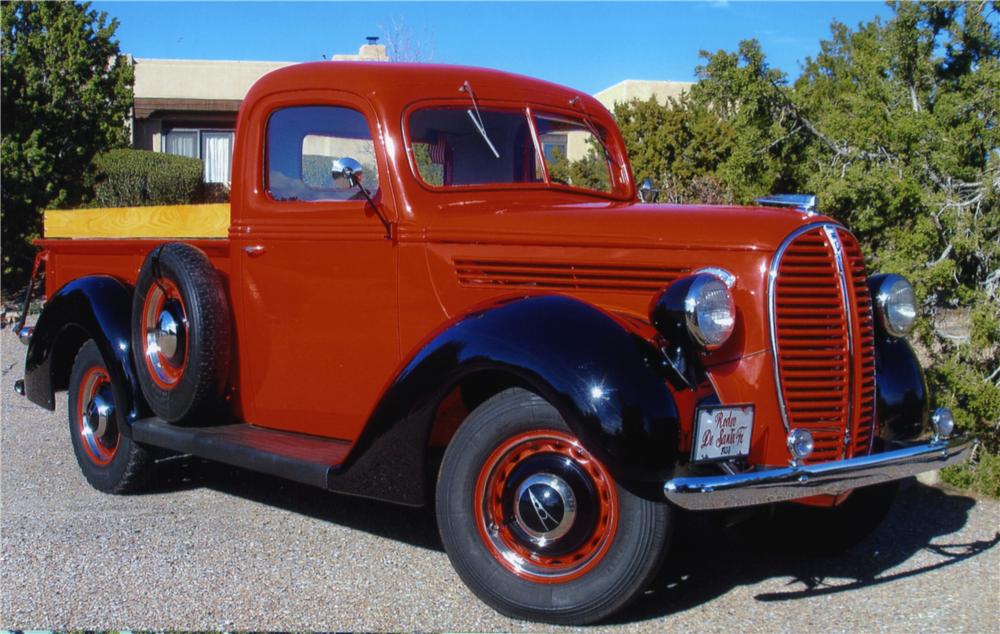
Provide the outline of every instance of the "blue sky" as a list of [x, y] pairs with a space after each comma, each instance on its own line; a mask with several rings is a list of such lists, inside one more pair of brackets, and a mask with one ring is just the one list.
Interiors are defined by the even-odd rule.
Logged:
[[400, 22], [428, 54], [429, 61], [492, 67], [542, 78], [592, 93], [625, 79], [693, 80], [699, 50], [735, 49], [740, 39], [753, 37], [760, 40], [771, 64], [796, 78], [803, 60], [818, 53], [818, 40], [829, 36], [829, 24], [835, 19], [852, 26], [879, 16], [886, 18], [892, 13], [882, 2], [729, 2], [723, 1], [693, 3], [429, 3], [407, 2], [366, 3], [176, 2], [94, 2], [94, 7], [120, 19], [119, 36], [123, 50], [137, 57], [162, 58], [296, 61], [313, 61], [334, 53], [354, 53], [367, 35], [381, 35]]

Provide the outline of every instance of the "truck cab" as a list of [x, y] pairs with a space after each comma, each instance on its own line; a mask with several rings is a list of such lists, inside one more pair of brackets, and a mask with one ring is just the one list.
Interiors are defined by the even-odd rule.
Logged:
[[[912, 289], [899, 275], [870, 275], [857, 239], [838, 221], [779, 198], [749, 207], [641, 203], [622, 137], [611, 114], [594, 98], [569, 88], [503, 72], [456, 66], [323, 62], [286, 67], [264, 76], [250, 89], [239, 113], [229, 208], [55, 212], [40, 249], [46, 264], [46, 307], [29, 339], [23, 387], [29, 399], [52, 410], [57, 390], [68, 389], [69, 430], [85, 477], [108, 493], [132, 490], [155, 476], [154, 449], [203, 456], [345, 493], [418, 506], [434, 501], [445, 548], [461, 577], [482, 599], [505, 614], [556, 623], [587, 623], [605, 618], [638, 596], [663, 560], [676, 509], [707, 510], [794, 503], [814, 510], [813, 540], [848, 544], [879, 523], [899, 479], [966, 459], [974, 441], [953, 434], [950, 411], [931, 412], [920, 366], [906, 339], [916, 310]], [[208, 222], [228, 214], [228, 227]]]

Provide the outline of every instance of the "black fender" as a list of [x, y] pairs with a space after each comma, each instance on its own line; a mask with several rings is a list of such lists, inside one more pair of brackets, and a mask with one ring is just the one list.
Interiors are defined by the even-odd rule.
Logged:
[[27, 351], [25, 366], [25, 394], [29, 400], [50, 410], [55, 410], [55, 390], [64, 389], [77, 351], [86, 339], [94, 339], [108, 368], [117, 402], [124, 405], [123, 412], [127, 425], [122, 426], [122, 431], [129, 435], [131, 423], [146, 413], [144, 403], [138, 398], [139, 386], [131, 355], [130, 324], [132, 288], [111, 276], [90, 276], [76, 279], [65, 285], [48, 300], [35, 326]]
[[450, 322], [417, 351], [389, 385], [354, 448], [341, 469], [330, 476], [330, 489], [418, 505], [425, 501], [425, 452], [434, 416], [442, 399], [467, 377], [479, 372], [499, 372], [516, 378], [518, 384], [539, 394], [556, 407], [587, 449], [601, 460], [621, 483], [651, 490], [670, 477], [678, 456], [678, 410], [665, 380], [663, 357], [653, 345], [627, 328], [626, 323], [589, 304], [564, 296], [530, 296], [501, 301]]
[[922, 435], [928, 429], [929, 409], [927, 389], [922, 368], [912, 348], [905, 339], [890, 336], [881, 329], [877, 329], [875, 337], [877, 412], [879, 435], [885, 441], [912, 440]]

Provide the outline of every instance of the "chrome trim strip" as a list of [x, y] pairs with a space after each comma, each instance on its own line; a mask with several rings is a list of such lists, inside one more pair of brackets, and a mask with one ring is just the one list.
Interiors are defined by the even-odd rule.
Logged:
[[706, 510], [752, 506], [792, 500], [817, 495], [834, 495], [858, 488], [896, 480], [959, 463], [968, 458], [978, 440], [966, 437], [960, 437], [905, 446], [873, 455], [817, 464], [768, 469], [728, 475], [674, 478], [663, 485], [663, 491], [667, 500], [687, 510]]
[[817, 196], [813, 194], [776, 194], [755, 199], [756, 203], [763, 206], [774, 207], [789, 207], [794, 208], [804, 213], [808, 216], [814, 216], [818, 214], [817, 203]]
[[731, 289], [735, 286], [736, 276], [732, 273], [724, 268], [713, 266], [708, 266], [697, 269], [692, 274], [706, 273], [720, 278], [727, 286], [727, 287]]
[[836, 228], [830, 225], [824, 225], [823, 229], [833, 249], [839, 278], [847, 329], [848, 375], [848, 388], [847, 415], [841, 453], [842, 458], [846, 458], [853, 435], [854, 400], [856, 392], [856, 357], [854, 341], [855, 336], [853, 324], [853, 314], [855, 310], [855, 302], [851, 301], [851, 295], [847, 285], [848, 281], [844, 263], [845, 253]]
[[827, 222], [815, 222], [800, 227], [787, 236], [775, 252], [770, 265], [768, 276], [767, 296], [768, 308], [768, 319], [770, 331], [770, 342], [773, 370], [780, 413], [786, 433], [790, 433], [791, 429], [784, 397], [780, 373], [777, 339], [776, 322], [776, 282], [781, 259], [791, 242], [801, 235], [815, 229], [829, 226], [834, 228], [839, 225]]

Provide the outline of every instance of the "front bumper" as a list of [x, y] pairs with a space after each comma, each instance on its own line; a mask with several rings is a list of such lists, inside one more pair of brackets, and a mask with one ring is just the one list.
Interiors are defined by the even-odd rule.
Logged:
[[691, 510], [705, 510], [744, 507], [785, 501], [817, 495], [839, 494], [853, 489], [900, 479], [962, 462], [968, 458], [977, 440], [965, 437], [956, 437], [946, 440], [934, 440], [893, 449], [872, 455], [818, 464], [763, 469], [737, 474], [700, 477], [678, 477], [664, 483], [664, 494], [668, 500], [683, 508]]

